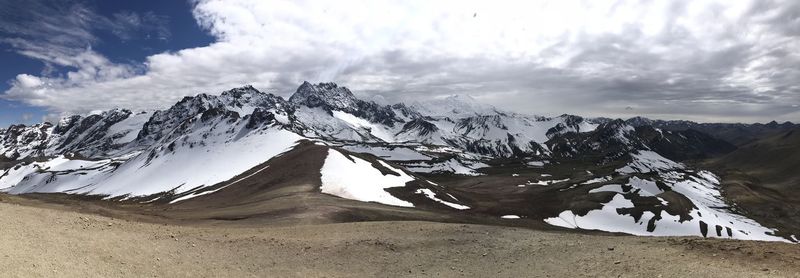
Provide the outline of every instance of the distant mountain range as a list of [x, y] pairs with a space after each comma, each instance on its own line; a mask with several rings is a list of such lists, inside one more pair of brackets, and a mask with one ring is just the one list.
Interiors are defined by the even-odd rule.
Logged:
[[[277, 184], [313, 184], [302, 193], [451, 214], [468, 215], [470, 219], [522, 219], [568, 228], [592, 229], [646, 235], [691, 235], [748, 239], [794, 241], [793, 235], [769, 229], [731, 209], [719, 190], [720, 178], [710, 172], [692, 168], [680, 161], [704, 159], [732, 153], [739, 145], [767, 134], [796, 127], [792, 124], [703, 124], [681, 121], [587, 118], [571, 115], [547, 117], [505, 112], [464, 97], [452, 97], [429, 103], [383, 105], [358, 99], [346, 88], [333, 83], [312, 84], [305, 81], [288, 100], [247, 86], [229, 90], [217, 95], [202, 94], [185, 98], [166, 110], [135, 112], [123, 109], [66, 117], [54, 124], [16, 125], [0, 131], [0, 189], [13, 194], [36, 193], [61, 193], [103, 196], [107, 199], [190, 207], [195, 204], [225, 200], [220, 206], [230, 206], [258, 196], [274, 194]], [[272, 197], [257, 202], [275, 202]], [[349, 211], [349, 216], [366, 213]]]
[[752, 124], [736, 123], [698, 123], [690, 121], [676, 120], [669, 121], [661, 120], [653, 120], [641, 117], [634, 117], [625, 121], [634, 126], [651, 126], [665, 130], [679, 131], [692, 129], [708, 134], [716, 138], [727, 141], [737, 146], [746, 144], [771, 135], [798, 128], [799, 126], [791, 122], [780, 123], [773, 121], [766, 124], [756, 123]]

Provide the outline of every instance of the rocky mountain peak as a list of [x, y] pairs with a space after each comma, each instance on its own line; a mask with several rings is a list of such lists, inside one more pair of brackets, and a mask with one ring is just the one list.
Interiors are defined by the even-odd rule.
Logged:
[[615, 119], [603, 124], [602, 123], [598, 129], [620, 130], [633, 130], [633, 127], [621, 119]]
[[301, 105], [311, 107], [323, 107], [330, 110], [351, 110], [356, 108], [358, 100], [347, 87], [340, 87], [334, 83], [321, 83], [315, 84], [305, 81], [290, 98], [289, 102], [296, 105]]
[[258, 107], [270, 109], [284, 109], [289, 106], [283, 98], [269, 93], [262, 92], [250, 85], [247, 85], [242, 87], [236, 88], [223, 92], [219, 97], [222, 103], [223, 103], [227, 106], [229, 110], [233, 110], [244, 114], [248, 114], [253, 110]]
[[625, 122], [635, 127], [644, 126], [653, 124], [653, 120], [644, 117], [638, 116], [630, 118]]
[[52, 124], [46, 122], [29, 126], [23, 125], [11, 125], [2, 133], [0, 133], [0, 155], [8, 158], [15, 159], [31, 156], [36, 156], [41, 155], [42, 150], [46, 147], [48, 136], [47, 130], [52, 127]]
[[262, 93], [251, 85], [246, 85], [241, 87], [235, 88], [225, 91], [221, 94], [224, 97], [229, 97], [238, 99], [241, 98], [246, 98], [250, 97], [255, 94], [260, 94]]
[[632, 147], [636, 143], [630, 139], [636, 139], [633, 133], [635, 132], [635, 128], [627, 123], [621, 119], [616, 119], [609, 122], [600, 125], [596, 130], [598, 134], [602, 140], [613, 140], [628, 146], [628, 147]]

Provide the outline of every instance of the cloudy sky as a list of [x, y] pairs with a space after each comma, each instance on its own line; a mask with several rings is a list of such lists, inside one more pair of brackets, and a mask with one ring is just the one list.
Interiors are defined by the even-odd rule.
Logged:
[[267, 1], [263, 0], [113, 1], [0, 0], [0, 103], [0, 127], [13, 122], [35, 122], [68, 114], [120, 107], [136, 109], [164, 108], [186, 95], [213, 93], [248, 83], [269, 92], [288, 97], [302, 81], [322, 82], [333, 81], [348, 87], [362, 97], [388, 102], [428, 99], [462, 93], [505, 110], [542, 115], [576, 114], [587, 116], [627, 117], [641, 115], [656, 118], [732, 122], [800, 121], [800, 1], [567, 1]]

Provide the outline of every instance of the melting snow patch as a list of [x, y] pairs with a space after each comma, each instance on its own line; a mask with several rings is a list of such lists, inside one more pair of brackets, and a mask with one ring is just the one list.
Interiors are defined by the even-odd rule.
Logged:
[[[443, 204], [455, 209], [462, 210], [470, 209], [470, 207], [458, 204], [445, 201], [440, 199], [436, 197], [434, 192], [429, 189], [420, 189], [415, 192], [418, 194], [424, 194], [426, 197], [435, 201]], [[455, 199], [453, 196], [448, 194], [451, 198]]]
[[622, 188], [621, 185], [617, 184], [608, 184], [588, 191], [588, 193], [609, 192], [625, 193], [624, 192]]
[[600, 177], [592, 179], [582, 183], [583, 185], [597, 183], [609, 181], [612, 179], [610, 176], [606, 176], [604, 177]]
[[617, 170], [617, 172], [625, 174], [638, 173], [646, 173], [671, 170], [676, 169], [682, 169], [685, 167], [681, 164], [663, 157], [656, 152], [641, 150], [634, 154], [631, 154], [632, 160], [629, 164]]
[[528, 180], [527, 185], [537, 185], [546, 186], [558, 183], [565, 182], [570, 180], [568, 177], [567, 179], [557, 180], [546, 180], [534, 182], [529, 181]]
[[[708, 172], [707, 179], [702, 175], [691, 179], [679, 181], [667, 181], [675, 191], [684, 195], [696, 206], [688, 213], [690, 219], [681, 221], [681, 217], [661, 210], [658, 215], [646, 210], [638, 220], [626, 212], [626, 209], [634, 207], [633, 203], [622, 195], [622, 189], [620, 185], [607, 185], [591, 190], [590, 193], [599, 192], [618, 192], [613, 198], [600, 209], [589, 211], [586, 215], [578, 216], [569, 210], [561, 212], [558, 216], [545, 219], [546, 223], [562, 227], [625, 233], [637, 235], [652, 236], [698, 236], [754, 240], [783, 241], [787, 240], [773, 235], [774, 231], [761, 225], [750, 219], [721, 208], [725, 204], [718, 196], [719, 192], [716, 188], [715, 177]], [[631, 185], [635, 187], [640, 186], [636, 191], [641, 195], [649, 195], [656, 190], [655, 183], [651, 184], [644, 180], [634, 181]], [[659, 198], [662, 204], [667, 205], [666, 201]], [[651, 220], [654, 225], [650, 226]]]
[[551, 225], [556, 226], [573, 229], [577, 228], [574, 223], [575, 223], [575, 216], [570, 210], [561, 212], [557, 217], [548, 218], [543, 221]]
[[313, 141], [315, 145], [322, 146], [328, 146], [328, 144], [322, 141], [317, 141], [315, 140]]
[[531, 166], [538, 167], [542, 167], [547, 163], [544, 161], [531, 161], [526, 163], [528, 164], [526, 165]]
[[473, 176], [478, 176], [483, 175], [473, 170], [476, 168], [487, 167], [487, 165], [479, 162], [471, 164], [463, 163], [456, 159], [453, 158], [446, 161], [432, 164], [424, 163], [420, 163], [406, 164], [408, 170], [421, 173], [440, 173], [444, 172], [462, 175]]
[[190, 199], [196, 197], [213, 193], [223, 188], [219, 188], [219, 189], [204, 191], [205, 192], [195, 193], [189, 194], [175, 199], [169, 202], [169, 204], [173, 204], [178, 202]]
[[385, 175], [379, 170], [373, 167], [371, 163], [362, 159], [352, 156], [352, 161], [338, 151], [330, 149], [327, 157], [321, 170], [321, 192], [343, 198], [367, 202], [376, 202], [389, 205], [407, 207], [413, 207], [414, 204], [398, 199], [387, 192], [383, 189], [395, 187], [403, 187], [408, 182], [415, 179], [402, 171], [380, 161], [383, 166], [399, 175]]
[[572, 184], [572, 185], [566, 188], [563, 188], [559, 189], [559, 192], [561, 192], [573, 189], [578, 187], [581, 184]]
[[630, 178], [628, 184], [634, 188], [640, 189], [637, 193], [641, 196], [654, 196], [664, 192], [660, 189], [655, 182], [648, 180], [641, 179], [635, 176]]

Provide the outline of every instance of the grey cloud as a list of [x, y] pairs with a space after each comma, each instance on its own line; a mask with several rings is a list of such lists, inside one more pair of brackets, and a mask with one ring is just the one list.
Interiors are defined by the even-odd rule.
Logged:
[[[366, 97], [375, 96], [387, 102], [417, 101], [455, 94], [467, 94], [504, 109], [525, 113], [551, 115], [566, 113], [590, 116], [624, 117], [638, 115], [671, 119], [689, 119], [701, 121], [754, 121], [785, 120], [800, 121], [800, 76], [799, 1], [757, 1], [739, 18], [728, 20], [713, 11], [721, 7], [707, 6], [698, 22], [684, 23], [690, 1], [672, 1], [664, 12], [663, 28], [653, 35], [637, 24], [625, 24], [620, 32], [593, 33], [575, 29], [561, 35], [557, 41], [547, 41], [545, 49], [532, 56], [507, 56], [489, 52], [464, 55], [427, 47], [429, 41], [423, 41], [423, 47], [412, 49], [391, 45], [359, 53], [358, 46], [372, 41], [339, 42], [338, 37], [317, 39], [320, 34], [294, 29], [275, 38], [258, 33], [235, 43], [226, 40], [234, 38], [239, 30], [230, 26], [216, 30], [212, 9], [197, 14], [199, 24], [219, 37], [220, 42], [205, 47], [151, 57], [146, 68], [124, 68], [128, 75], [100, 85], [82, 83], [34, 101], [49, 103], [57, 110], [69, 107], [82, 111], [98, 106], [164, 107], [185, 94], [215, 93], [233, 86], [248, 84], [288, 97], [304, 79], [314, 82], [335, 81]], [[54, 38], [53, 47], [33, 46], [21, 30], [16, 37], [3, 40], [30, 56], [41, 55], [47, 60], [47, 51], [62, 52], [82, 45], [63, 38]], [[72, 19], [71, 26], [76, 26], [69, 37], [91, 42], [97, 39], [82, 24], [93, 21], [91, 13]], [[124, 29], [146, 21], [159, 21], [146, 15], [118, 14], [112, 20]], [[15, 88], [14, 97], [31, 100], [38, 96]], [[290, 25], [313, 17], [305, 15], [282, 23]], [[313, 20], [299, 24], [312, 30]], [[279, 44], [285, 39], [292, 41], [289, 47]], [[98, 70], [119, 65], [102, 65]], [[619, 1], [618, 6], [634, 3]], [[103, 93], [111, 88], [115, 94]], [[254, 38], [256, 44], [246, 44]]]

